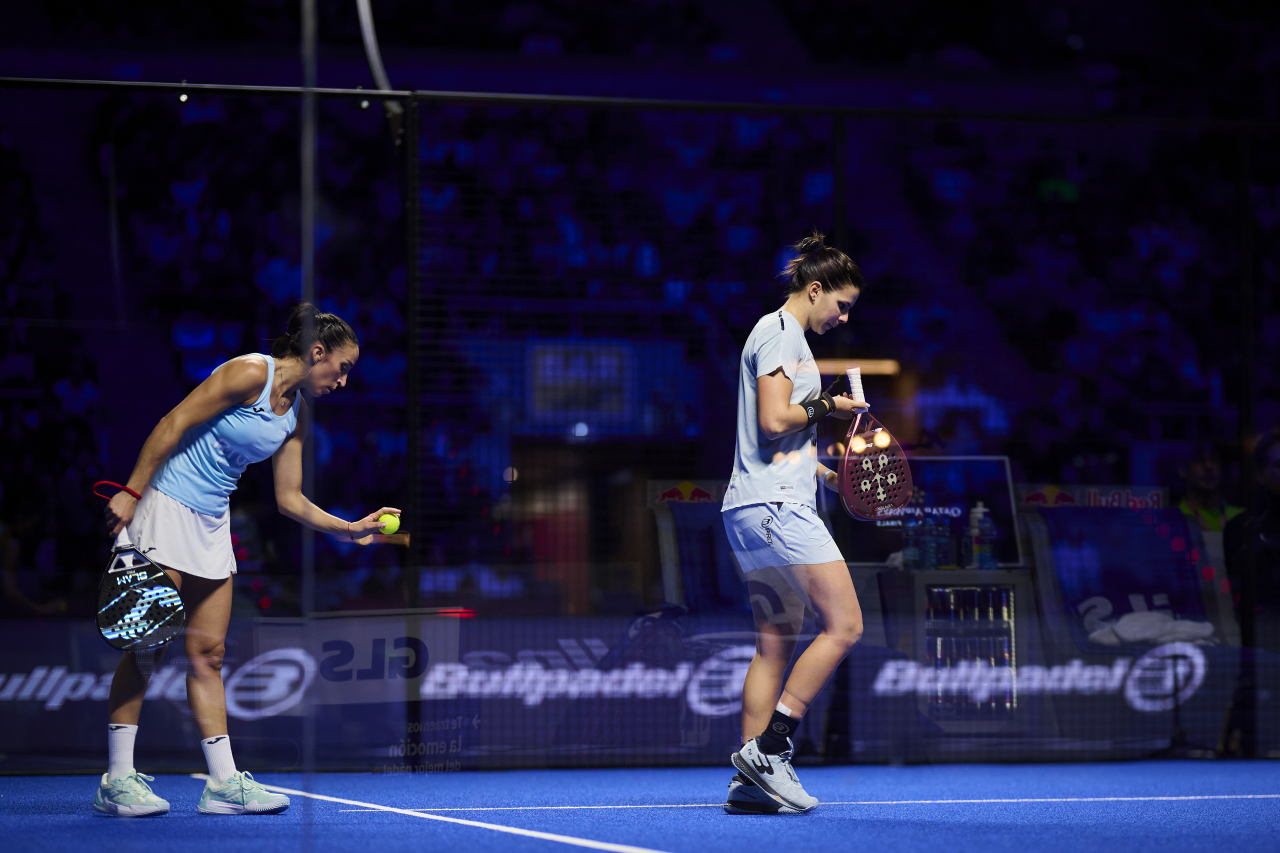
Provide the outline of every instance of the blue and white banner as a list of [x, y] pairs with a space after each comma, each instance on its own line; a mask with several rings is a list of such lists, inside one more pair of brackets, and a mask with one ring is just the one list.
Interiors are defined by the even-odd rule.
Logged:
[[[396, 613], [232, 624], [223, 671], [230, 731], [239, 763], [253, 769], [297, 769], [306, 753], [305, 732], [312, 731], [317, 769], [368, 769], [406, 773], [504, 767], [722, 763], [738, 742], [743, 678], [754, 653], [754, 637], [740, 618], [458, 619], [428, 614]], [[811, 753], [843, 741], [838, 760], [1069, 758], [1154, 748], [1169, 740], [1175, 720], [1191, 741], [1213, 747], [1238, 690], [1241, 650], [1177, 642], [1105, 655], [1086, 655], [1059, 664], [996, 668], [972, 661], [941, 671], [891, 650], [862, 644], [807, 717], [797, 739]], [[105, 762], [107, 699], [119, 654], [103, 643], [91, 622], [37, 623], [0, 622], [0, 772], [93, 772]], [[185, 662], [174, 647], [150, 679], [136, 746], [142, 771], [200, 767], [199, 735], [186, 707]], [[929, 715], [939, 696], [980, 704], [1006, 694], [1020, 710], [1000, 726], [985, 719], [972, 736]], [[1262, 747], [1279, 748], [1272, 704], [1280, 676], [1274, 656], [1250, 652], [1256, 666]]]

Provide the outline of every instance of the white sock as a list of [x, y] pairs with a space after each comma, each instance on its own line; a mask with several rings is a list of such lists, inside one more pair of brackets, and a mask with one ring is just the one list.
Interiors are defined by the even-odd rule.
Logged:
[[220, 735], [201, 740], [201, 745], [208, 765], [210, 777], [220, 785], [224, 783], [237, 772], [229, 741], [229, 735]]
[[131, 774], [134, 770], [133, 748], [138, 725], [108, 724], [108, 741], [109, 759], [108, 782], [113, 781], [118, 778]]

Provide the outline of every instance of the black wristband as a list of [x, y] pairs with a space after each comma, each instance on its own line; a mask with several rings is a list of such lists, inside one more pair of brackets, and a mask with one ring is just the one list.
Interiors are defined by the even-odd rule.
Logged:
[[804, 408], [810, 425], [827, 416], [835, 410], [834, 400], [829, 392], [823, 391], [818, 397], [801, 404]]

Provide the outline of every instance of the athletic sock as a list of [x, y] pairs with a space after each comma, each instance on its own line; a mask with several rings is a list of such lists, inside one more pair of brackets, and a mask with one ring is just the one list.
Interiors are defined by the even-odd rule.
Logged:
[[759, 749], [767, 755], [777, 755], [790, 748], [788, 741], [795, 731], [800, 721], [786, 714], [779, 710], [775, 710], [766, 729], [757, 739]]
[[138, 725], [108, 724], [108, 743], [109, 759], [108, 782], [127, 775], [134, 772], [134, 762], [133, 753], [135, 737], [138, 730]]
[[228, 735], [220, 735], [201, 740], [201, 745], [208, 765], [210, 777], [219, 785], [223, 784], [237, 772], [232, 754]]

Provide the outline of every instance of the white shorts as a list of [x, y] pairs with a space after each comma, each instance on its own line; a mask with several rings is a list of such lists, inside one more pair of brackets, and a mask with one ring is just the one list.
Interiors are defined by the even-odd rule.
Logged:
[[730, 545], [743, 572], [796, 565], [817, 565], [832, 562], [843, 562], [843, 557], [829, 532], [813, 508], [799, 503], [763, 503], [732, 508], [723, 513], [724, 524]]
[[215, 517], [199, 513], [151, 486], [143, 492], [128, 530], [129, 539], [148, 559], [163, 567], [206, 579], [221, 580], [236, 572], [236, 563], [230, 535], [229, 511], [224, 511], [221, 516]]

